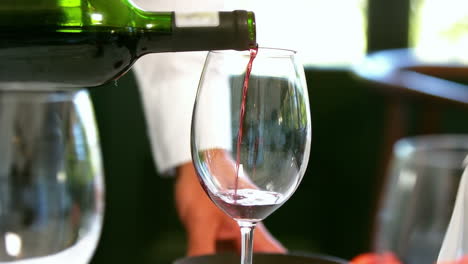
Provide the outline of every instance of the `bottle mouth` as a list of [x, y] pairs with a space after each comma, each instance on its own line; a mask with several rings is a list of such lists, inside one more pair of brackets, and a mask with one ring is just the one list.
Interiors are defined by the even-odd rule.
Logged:
[[247, 24], [249, 33], [250, 47], [251, 48], [257, 47], [258, 45], [256, 41], [256, 25], [255, 14], [252, 12], [247, 12]]

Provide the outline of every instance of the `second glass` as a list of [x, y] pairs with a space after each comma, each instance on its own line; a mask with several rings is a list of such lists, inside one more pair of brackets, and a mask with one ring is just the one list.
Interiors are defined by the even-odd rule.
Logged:
[[377, 221], [376, 250], [392, 254], [404, 263], [436, 263], [437, 259], [453, 210], [461, 177], [464, 169], [464, 161], [468, 154], [468, 135], [450, 135], [427, 135], [401, 139], [394, 145], [393, 158], [389, 174], [388, 182], [379, 212]]
[[0, 250], [0, 263], [5, 264], [13, 263], [18, 264], [84, 264], [89, 262], [97, 245], [101, 230], [104, 206], [104, 183], [98, 134], [90, 99], [86, 91], [39, 91], [9, 90], [1, 88], [0, 93]]

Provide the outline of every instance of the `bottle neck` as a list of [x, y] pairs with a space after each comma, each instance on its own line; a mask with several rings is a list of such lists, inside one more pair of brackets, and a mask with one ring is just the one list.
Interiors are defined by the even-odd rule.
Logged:
[[210, 12], [188, 13], [154, 13], [146, 12], [144, 17], [145, 29], [142, 30], [142, 34], [139, 46], [140, 55], [157, 52], [195, 51], [232, 49], [237, 50], [246, 50], [256, 46], [256, 37], [255, 18], [253, 13], [241, 10], [230, 12]]

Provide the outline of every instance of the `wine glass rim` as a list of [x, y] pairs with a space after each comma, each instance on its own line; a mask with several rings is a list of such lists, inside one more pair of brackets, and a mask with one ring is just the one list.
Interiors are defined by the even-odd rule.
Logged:
[[393, 151], [394, 159], [404, 162], [404, 164], [408, 163], [419, 166], [428, 166], [432, 168], [453, 169], [462, 169], [467, 165], [468, 159], [468, 134], [435, 134], [431, 135], [426, 135], [403, 138], [397, 141], [394, 146]]
[[[258, 47], [259, 53], [258, 51], [257, 56], [263, 57], [276, 58], [280, 58], [289, 57], [293, 56], [297, 54], [296, 50], [282, 48], [262, 47]], [[240, 56], [238, 55], [250, 57], [250, 51], [248, 50], [241, 50], [243, 51], [235, 50], [213, 50], [208, 53], [215, 54], [229, 55], [233, 55]]]
[[397, 141], [394, 146], [394, 153], [400, 157], [409, 155], [417, 151], [424, 151], [442, 149], [446, 149], [451, 148], [461, 150], [466, 150], [468, 154], [468, 134], [434, 134], [430, 135], [425, 135], [415, 136], [403, 138]]

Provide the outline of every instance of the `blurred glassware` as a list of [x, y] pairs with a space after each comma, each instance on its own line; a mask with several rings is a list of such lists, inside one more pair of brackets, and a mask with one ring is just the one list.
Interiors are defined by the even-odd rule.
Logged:
[[463, 162], [468, 153], [468, 135], [427, 135], [401, 139], [394, 145], [393, 158], [389, 172], [387, 184], [377, 218], [375, 244], [375, 251], [381, 253], [393, 253], [404, 263], [412, 264], [425, 263], [436, 263], [437, 259], [453, 210], [458, 188], [463, 171]]
[[93, 110], [87, 93], [83, 91], [58, 91], [38, 92], [0, 90], [0, 263], [43, 264], [57, 263], [81, 264], [88, 263], [95, 249], [101, 230], [103, 211], [103, 194], [104, 190], [100, 148]]

